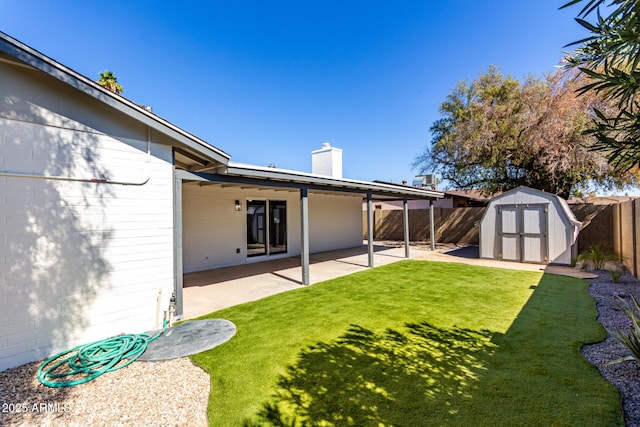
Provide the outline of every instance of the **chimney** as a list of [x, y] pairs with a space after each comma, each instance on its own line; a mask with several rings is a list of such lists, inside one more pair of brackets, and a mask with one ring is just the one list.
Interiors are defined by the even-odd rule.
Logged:
[[335, 178], [342, 178], [342, 150], [331, 146], [330, 142], [324, 142], [321, 149], [312, 151], [312, 173], [322, 175], [329, 176]]

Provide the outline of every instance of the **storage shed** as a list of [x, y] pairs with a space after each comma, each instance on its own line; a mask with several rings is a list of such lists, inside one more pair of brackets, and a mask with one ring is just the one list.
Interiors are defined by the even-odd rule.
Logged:
[[565, 200], [556, 195], [522, 186], [492, 198], [480, 222], [480, 258], [494, 259], [519, 262], [547, 264], [571, 264], [572, 259], [576, 257], [575, 246], [580, 223], [575, 217]]

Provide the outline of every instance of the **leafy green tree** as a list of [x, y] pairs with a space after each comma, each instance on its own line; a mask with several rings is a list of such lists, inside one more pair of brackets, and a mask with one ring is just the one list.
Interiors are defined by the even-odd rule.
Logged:
[[613, 171], [602, 153], [590, 149], [594, 137], [582, 133], [592, 117], [593, 106], [608, 112], [608, 106], [595, 94], [578, 96], [576, 92], [583, 82], [574, 78], [574, 73], [558, 72], [541, 79], [529, 76], [523, 83], [512, 77], [503, 75], [494, 66], [470, 83], [460, 82], [440, 106], [440, 118], [430, 127], [432, 142], [417, 156], [413, 166], [423, 172], [438, 173], [456, 189], [481, 189], [486, 194], [493, 194], [523, 185], [558, 194], [566, 198], [575, 193], [588, 190], [589, 186], [596, 185], [606, 188], [620, 188], [637, 182], [634, 174], [619, 174]]
[[119, 94], [123, 91], [123, 87], [117, 82], [117, 78], [112, 71], [104, 71], [99, 73], [100, 77], [97, 81], [98, 84], [111, 91]]
[[[596, 92], [614, 103], [615, 108], [608, 112], [596, 109], [596, 116], [590, 125], [588, 130], [597, 140], [596, 148], [605, 152], [610, 163], [619, 170], [637, 169], [640, 162], [640, 115], [639, 106], [636, 96], [640, 88], [640, 3], [635, 0], [612, 0], [605, 5], [605, 0], [574, 0], [565, 4], [562, 8], [584, 3], [575, 20], [591, 33], [588, 37], [567, 45], [578, 47], [568, 58], [568, 65], [579, 69], [590, 80], [580, 89], [580, 93]], [[603, 16], [603, 11], [609, 15]], [[591, 22], [586, 20], [591, 17]]]

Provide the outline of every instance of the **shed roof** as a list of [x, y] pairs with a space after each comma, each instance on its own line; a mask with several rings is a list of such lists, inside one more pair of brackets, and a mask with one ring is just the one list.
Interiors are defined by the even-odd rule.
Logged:
[[571, 223], [576, 226], [580, 226], [581, 222], [577, 220], [574, 214], [571, 210], [566, 200], [555, 194], [546, 192], [528, 187], [524, 186], [520, 186], [513, 189], [500, 194], [501, 195], [496, 196], [490, 200], [488, 206], [498, 203], [501, 199], [514, 194], [520, 192], [541, 196], [559, 204], [560, 209]]

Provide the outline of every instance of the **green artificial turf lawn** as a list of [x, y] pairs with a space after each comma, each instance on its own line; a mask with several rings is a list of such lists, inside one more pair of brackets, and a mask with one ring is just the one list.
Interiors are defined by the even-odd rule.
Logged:
[[596, 320], [595, 302], [587, 295], [588, 282], [567, 277], [449, 263], [403, 261], [212, 313], [204, 318], [225, 318], [237, 324], [237, 336], [221, 346], [191, 357], [212, 376], [208, 415], [211, 426], [298, 425], [410, 426], [429, 425], [623, 425], [618, 393], [579, 353], [580, 345], [604, 339], [605, 332]]

